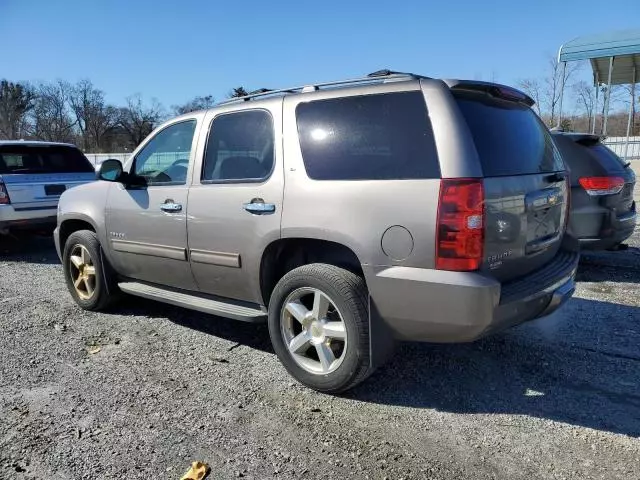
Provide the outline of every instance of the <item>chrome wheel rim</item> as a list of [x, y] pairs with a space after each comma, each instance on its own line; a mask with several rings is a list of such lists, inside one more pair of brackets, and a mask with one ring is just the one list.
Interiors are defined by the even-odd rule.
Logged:
[[320, 290], [313, 288], [301, 288], [292, 292], [285, 301], [280, 316], [281, 332], [285, 345], [296, 364], [308, 372], [319, 375], [324, 375], [335, 371], [341, 364], [344, 359], [348, 346], [347, 331], [343, 316], [329, 296]]
[[73, 286], [79, 298], [86, 300], [91, 299], [94, 294], [96, 286], [96, 272], [94, 262], [85, 246], [77, 244], [71, 250], [71, 254], [69, 258], [69, 271]]

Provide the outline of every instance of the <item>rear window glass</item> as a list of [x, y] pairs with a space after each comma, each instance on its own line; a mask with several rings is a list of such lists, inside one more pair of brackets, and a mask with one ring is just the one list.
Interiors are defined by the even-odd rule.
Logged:
[[619, 157], [611, 150], [603, 144], [597, 143], [592, 146], [586, 147], [589, 152], [598, 159], [599, 162], [608, 170], [614, 171], [618, 171], [625, 168], [625, 162]]
[[299, 104], [296, 110], [298, 131], [305, 168], [310, 178], [318, 180], [345, 180], [438, 178], [440, 174], [434, 139], [423, 96], [420, 92], [400, 92], [322, 100]]
[[554, 146], [548, 130], [529, 107], [517, 103], [494, 99], [483, 94], [459, 93], [456, 98], [459, 107], [468, 125], [478, 152], [484, 175], [490, 177], [562, 171], [565, 167], [559, 154]]
[[9, 174], [50, 173], [63, 173], [94, 172], [94, 168], [81, 151], [74, 147], [64, 146], [5, 145], [0, 147], [0, 173]]

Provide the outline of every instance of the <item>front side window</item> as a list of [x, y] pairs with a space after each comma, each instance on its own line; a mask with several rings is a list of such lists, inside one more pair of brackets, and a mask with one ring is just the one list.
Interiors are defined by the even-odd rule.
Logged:
[[271, 173], [274, 163], [274, 134], [273, 121], [270, 113], [264, 110], [249, 110], [227, 114], [223, 114], [215, 118], [212, 124], [207, 142], [202, 174], [202, 182], [254, 182], [266, 179]]
[[308, 176], [316, 180], [390, 180], [438, 178], [440, 174], [438, 158], [431, 125], [422, 92], [413, 91], [348, 97], [313, 101], [299, 104], [296, 109], [297, 125], [303, 159]]
[[177, 185], [186, 183], [191, 148], [197, 120], [190, 120], [168, 126], [153, 137], [137, 155], [134, 162], [134, 173], [145, 178], [148, 185], [160, 185], [164, 184]]

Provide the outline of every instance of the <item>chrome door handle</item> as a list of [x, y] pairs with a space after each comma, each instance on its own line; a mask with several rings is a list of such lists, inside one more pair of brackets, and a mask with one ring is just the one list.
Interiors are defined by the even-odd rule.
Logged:
[[275, 204], [270, 203], [266, 203], [261, 199], [254, 199], [249, 203], [245, 203], [243, 207], [248, 212], [255, 215], [263, 215], [272, 214], [275, 212], [276, 208]]
[[170, 202], [166, 202], [166, 203], [161, 204], [160, 209], [165, 212], [172, 213], [180, 212], [182, 209], [182, 205], [177, 203]]

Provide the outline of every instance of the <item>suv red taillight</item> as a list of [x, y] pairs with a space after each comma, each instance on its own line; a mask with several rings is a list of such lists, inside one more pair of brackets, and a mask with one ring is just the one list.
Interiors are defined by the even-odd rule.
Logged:
[[11, 204], [10, 199], [4, 183], [0, 182], [0, 205]]
[[442, 270], [465, 271], [477, 270], [480, 266], [483, 254], [484, 232], [484, 193], [482, 181], [478, 179], [441, 179], [436, 238], [436, 268]]
[[619, 193], [624, 186], [625, 180], [621, 177], [583, 177], [579, 179], [580, 185], [584, 188], [587, 193], [592, 196], [611, 195]]

